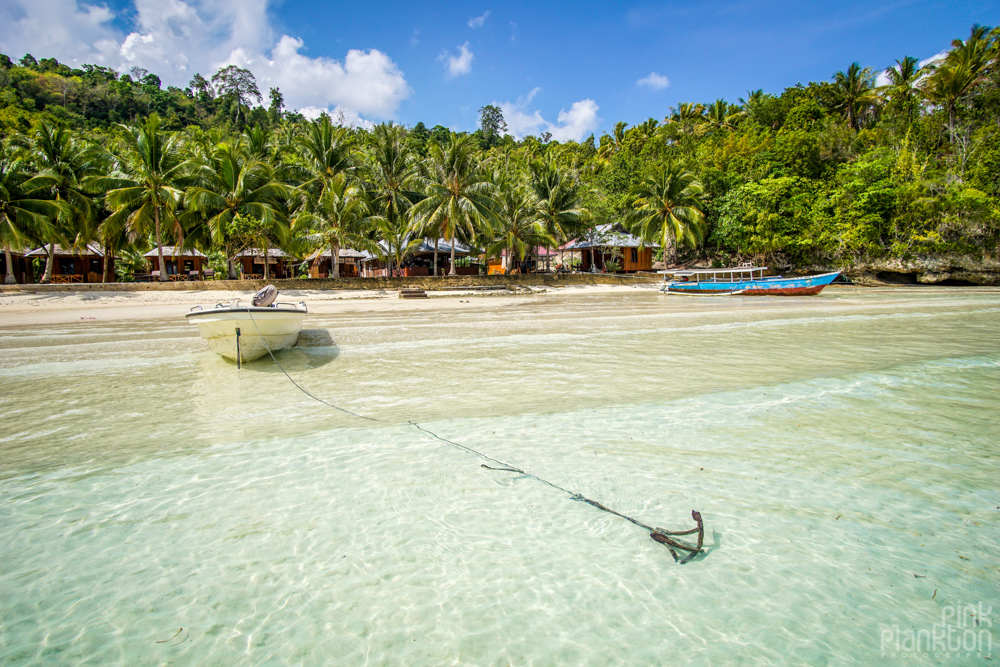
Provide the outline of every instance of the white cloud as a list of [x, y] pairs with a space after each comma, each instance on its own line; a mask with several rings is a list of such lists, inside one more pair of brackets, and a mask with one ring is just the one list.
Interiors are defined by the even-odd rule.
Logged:
[[544, 132], [551, 132], [553, 140], [564, 141], [580, 141], [598, 128], [600, 120], [597, 114], [599, 107], [593, 99], [587, 99], [575, 102], [567, 109], [560, 110], [555, 123], [546, 121], [539, 110], [528, 111], [528, 106], [541, 88], [535, 88], [525, 98], [521, 98], [514, 102], [493, 102], [501, 108], [510, 133], [519, 139], [527, 135], [539, 136]]
[[389, 118], [411, 91], [402, 72], [388, 55], [378, 50], [349, 49], [343, 60], [305, 55], [303, 40], [273, 32], [266, 0], [243, 0], [237, 4], [226, 0], [137, 0], [125, 11], [134, 17], [131, 31], [119, 31], [111, 22], [118, 17], [106, 6], [87, 5], [77, 0], [0, 0], [0, 50], [15, 59], [28, 51], [39, 57], [54, 57], [68, 64], [94, 63], [126, 71], [136, 65], [160, 76], [164, 84], [185, 87], [196, 71], [209, 79], [222, 66], [234, 64], [251, 70], [266, 101], [268, 87], [280, 87], [288, 108], [342, 108], [349, 119], [361, 121], [359, 114], [380, 118]]
[[459, 53], [456, 57], [444, 52], [439, 56], [439, 60], [445, 61], [449, 77], [453, 77], [466, 74], [471, 71], [472, 62], [474, 55], [469, 48], [469, 43], [467, 42], [459, 47]]
[[469, 19], [468, 24], [469, 27], [474, 29], [483, 27], [488, 18], [490, 14], [490, 11], [486, 11], [485, 13], [479, 16]]
[[652, 90], [662, 90], [668, 87], [670, 83], [668, 78], [653, 71], [645, 77], [641, 78], [636, 82], [638, 86], [646, 87]]
[[939, 62], [945, 59], [950, 51], [951, 50], [946, 50], [932, 56], [926, 59], [919, 61], [918, 67], [922, 68], [930, 64]]
[[81, 64], [85, 63], [106, 64], [109, 58], [116, 58], [121, 39], [110, 24], [115, 15], [105, 6], [83, 4], [73, 0], [4, 0], [0, 5], [0, 50], [16, 61], [26, 53], [31, 53], [37, 58], [54, 57], [68, 64]]
[[[937, 63], [944, 60], [949, 52], [945, 50], [926, 59], [919, 61], [917, 65], [918, 69], [926, 67], [928, 65]], [[880, 71], [876, 77], [875, 82], [875, 86], [885, 86], [891, 83], [888, 74], [889, 70], [894, 69], [898, 71], [899, 67], [898, 64], [884, 70]]]
[[340, 124], [346, 127], [358, 127], [369, 129], [374, 128], [374, 123], [361, 117], [356, 113], [343, 108], [339, 106], [332, 109], [324, 107], [316, 107], [310, 106], [297, 109], [304, 117], [310, 120], [315, 120], [324, 114], [328, 115], [334, 124]]
[[284, 35], [271, 52], [270, 58], [252, 69], [260, 76], [262, 93], [265, 86], [280, 86], [285, 97], [296, 106], [342, 107], [346, 113], [370, 115], [379, 118], [389, 118], [396, 110], [400, 102], [409, 95], [410, 90], [401, 71], [387, 55], [375, 49], [369, 51], [349, 50], [342, 64], [336, 60], [324, 58], [310, 58], [301, 54], [303, 41]]

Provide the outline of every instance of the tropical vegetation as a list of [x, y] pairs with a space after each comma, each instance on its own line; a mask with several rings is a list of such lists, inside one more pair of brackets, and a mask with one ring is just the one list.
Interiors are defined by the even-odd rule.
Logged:
[[335, 272], [340, 248], [367, 250], [398, 271], [421, 244], [451, 248], [450, 273], [456, 270], [455, 246], [460, 242], [489, 257], [507, 256], [507, 270], [530, 267], [534, 253], [611, 226], [661, 248], [667, 261], [726, 263], [757, 258], [781, 266], [836, 266], [928, 256], [995, 257], [1000, 226], [1000, 30], [976, 25], [944, 55], [924, 64], [906, 54], [881, 70], [852, 62], [826, 80], [793, 86], [775, 95], [751, 88], [740, 100], [684, 101], [635, 126], [618, 121], [609, 133], [579, 141], [554, 141], [550, 134], [512, 138], [498, 106], [480, 108], [481, 129], [467, 134], [436, 125], [352, 127], [325, 114], [313, 120], [285, 109], [281, 91], [272, 87], [265, 99], [250, 72], [231, 65], [209, 77], [196, 74], [187, 88], [163, 87], [158, 76], [136, 67], [127, 74], [88, 64], [76, 69], [50, 58], [0, 56], [0, 238], [10, 281], [11, 254], [42, 246], [48, 258], [35, 278], [50, 278], [55, 246], [78, 248], [93, 242], [133, 263], [140, 254], [168, 246], [198, 249], [227, 264], [232, 277], [237, 253], [275, 246], [300, 259], [331, 255]]

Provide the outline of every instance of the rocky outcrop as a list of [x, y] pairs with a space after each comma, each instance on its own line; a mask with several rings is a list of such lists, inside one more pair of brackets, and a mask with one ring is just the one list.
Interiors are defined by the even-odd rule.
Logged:
[[938, 285], [1000, 285], [1000, 257], [976, 257], [956, 255], [936, 255], [934, 256], [918, 256], [910, 258], [889, 258], [864, 262], [842, 267], [828, 266], [808, 267], [815, 271], [826, 271], [842, 268], [848, 278], [859, 284], [915, 284]]

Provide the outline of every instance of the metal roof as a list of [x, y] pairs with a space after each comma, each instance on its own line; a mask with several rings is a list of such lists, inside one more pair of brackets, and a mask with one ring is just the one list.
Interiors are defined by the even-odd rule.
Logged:
[[[206, 255], [197, 249], [191, 248], [184, 249], [182, 252], [175, 252], [175, 246], [162, 246], [163, 254], [164, 257], [172, 257], [176, 256], [187, 257], [206, 257]], [[159, 255], [157, 248], [154, 248], [142, 256], [146, 257], [158, 257]]]
[[[261, 257], [261, 252], [259, 248], [248, 248], [234, 255], [234, 257]], [[267, 248], [267, 257], [283, 258], [291, 256], [282, 250], [277, 248]]]
[[[367, 253], [348, 248], [340, 248], [338, 252], [338, 258], [348, 258], [359, 259], [367, 257]], [[329, 257], [329, 248], [321, 248], [304, 257], [306, 261], [314, 261], [318, 256]]]
[[[80, 249], [66, 248], [59, 244], [53, 244], [53, 255], [59, 255], [79, 256], [87, 254], [93, 254], [104, 258], [104, 252], [98, 244], [92, 242], [85, 245], [85, 249]], [[47, 250], [48, 244], [27, 252], [22, 256], [26, 257], [47, 256]]]
[[600, 242], [584, 239], [577, 239], [569, 242], [561, 247], [565, 250], [576, 250], [592, 248], [621, 247], [635, 248], [650, 247], [655, 248], [660, 246], [656, 244], [645, 243], [639, 238], [622, 230], [620, 224], [616, 223], [595, 226], [596, 235]]

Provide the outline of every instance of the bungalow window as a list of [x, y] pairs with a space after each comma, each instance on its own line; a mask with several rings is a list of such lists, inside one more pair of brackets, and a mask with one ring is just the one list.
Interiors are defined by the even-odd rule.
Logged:
[[636, 248], [631, 248], [631, 261], [633, 264], [638, 263], [638, 249]]
[[60, 259], [59, 262], [60, 270], [60, 274], [65, 275], [73, 275], [76, 273], [75, 268], [75, 261], [72, 259]]

